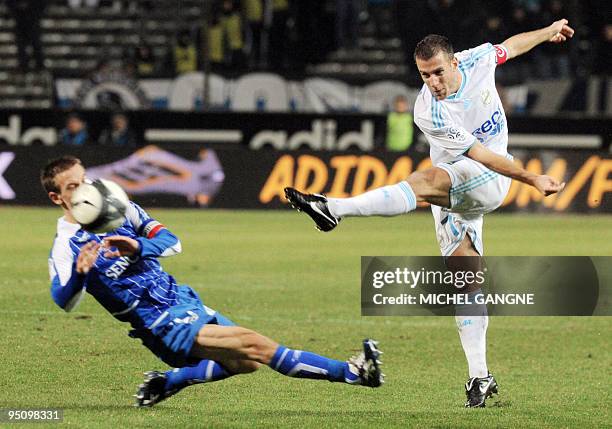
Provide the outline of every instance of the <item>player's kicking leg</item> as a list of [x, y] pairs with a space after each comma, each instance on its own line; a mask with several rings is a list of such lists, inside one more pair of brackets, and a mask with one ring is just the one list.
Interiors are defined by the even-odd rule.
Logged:
[[328, 198], [319, 194], [304, 194], [291, 187], [285, 188], [285, 196], [294, 208], [307, 214], [312, 218], [319, 230], [327, 232], [335, 228], [343, 217], [392, 216], [408, 213], [416, 209], [418, 202], [424, 201], [447, 208], [450, 204], [449, 193], [451, 182], [448, 173], [440, 168], [434, 167], [424, 171], [412, 173], [406, 180], [393, 185], [382, 187], [351, 198]]
[[153, 405], [171, 396], [188, 385], [217, 381], [239, 373], [254, 372], [262, 363], [284, 375], [297, 378], [321, 379], [336, 382], [373, 387], [379, 387], [384, 381], [384, 375], [381, 371], [381, 352], [376, 341], [369, 339], [364, 340], [362, 345], [363, 351], [344, 362], [331, 359], [309, 352], [291, 349], [279, 345], [268, 338], [248, 329], [230, 326], [206, 325], [200, 330], [192, 350], [192, 355], [203, 359], [197, 366], [180, 368], [164, 373], [153, 371], [145, 373], [145, 378], [136, 395], [136, 406], [144, 407]]

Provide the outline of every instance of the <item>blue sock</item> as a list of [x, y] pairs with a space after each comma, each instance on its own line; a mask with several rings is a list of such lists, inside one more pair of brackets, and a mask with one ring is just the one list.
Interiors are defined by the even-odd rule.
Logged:
[[274, 370], [286, 376], [299, 378], [322, 379], [328, 380], [334, 382], [345, 382], [351, 384], [358, 384], [360, 381], [358, 375], [354, 374], [350, 371], [348, 363], [327, 358], [313, 353], [290, 349], [283, 346], [279, 346], [274, 355], [269, 365]]
[[226, 370], [221, 365], [214, 361], [210, 360], [203, 360], [196, 366], [190, 367], [176, 368], [165, 373], [167, 377], [166, 390], [177, 389], [181, 389], [189, 385], [216, 381], [224, 379], [233, 375]]

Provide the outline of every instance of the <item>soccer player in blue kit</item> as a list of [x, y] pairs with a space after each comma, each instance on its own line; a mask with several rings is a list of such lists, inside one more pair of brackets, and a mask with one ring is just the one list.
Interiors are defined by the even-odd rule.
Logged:
[[163, 270], [156, 258], [172, 256], [181, 252], [181, 244], [177, 237], [132, 201], [127, 209], [125, 223], [110, 234], [92, 234], [82, 229], [71, 214], [71, 195], [86, 178], [86, 173], [79, 158], [64, 156], [48, 163], [41, 172], [41, 182], [51, 201], [62, 209], [63, 213], [57, 224], [57, 231], [49, 259], [52, 299], [67, 312], [73, 310], [87, 291], [115, 318], [132, 326], [129, 336], [142, 339], [142, 343], [173, 369], [165, 372], [148, 371], [136, 395], [136, 405], [142, 407], [151, 406], [171, 396], [189, 385], [218, 381], [237, 374], [254, 372], [263, 364], [286, 376], [324, 380], [378, 388], [384, 381], [380, 369], [380, 353], [374, 340], [363, 340], [363, 351], [345, 362], [331, 359], [309, 352], [290, 349], [252, 330], [237, 326], [227, 318], [203, 304], [196, 292], [188, 286], [178, 284], [174, 278]]

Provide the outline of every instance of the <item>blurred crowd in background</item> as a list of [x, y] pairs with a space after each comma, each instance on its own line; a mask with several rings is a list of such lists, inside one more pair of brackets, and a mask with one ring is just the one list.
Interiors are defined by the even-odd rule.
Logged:
[[[66, 76], [57, 67], [50, 71], [44, 53], [49, 46], [40, 41], [45, 32], [61, 31], [58, 17], [68, 16], [78, 32], [93, 19], [101, 21], [103, 37], [120, 38], [112, 47], [118, 55], [104, 55], [104, 47], [94, 51], [96, 64], [86, 71], [78, 62], [68, 76], [96, 81], [96, 75], [118, 72], [133, 78], [170, 78], [196, 71], [211, 71], [231, 78], [248, 72], [267, 71], [299, 79], [305, 74], [316, 75], [312, 66], [333, 62], [344, 63], [365, 61], [373, 51], [376, 62], [401, 62], [401, 74], [387, 78], [400, 80], [415, 89], [421, 84], [413, 59], [413, 50], [417, 42], [427, 34], [436, 33], [448, 36], [457, 52], [487, 42], [500, 43], [512, 35], [544, 27], [561, 18], [567, 18], [577, 34], [570, 43], [541, 45], [528, 55], [519, 57], [500, 68], [496, 74], [501, 88], [535, 79], [572, 79], [576, 82], [595, 76], [601, 77], [601, 100], [605, 100], [611, 67], [612, 13], [607, 0], [512, 0], [502, 1], [468, 0], [160, 0], [6, 0], [7, 11], [13, 17], [18, 67], [27, 74], [33, 69], [52, 74], [54, 78]], [[102, 145], [134, 146], [138, 136], [131, 129], [128, 116], [117, 111], [104, 131], [91, 134], [86, 122], [78, 114], [69, 114], [58, 139], [65, 145], [80, 145], [94, 141]], [[404, 150], [412, 144], [413, 128], [410, 101], [399, 95], [388, 109], [387, 147], [392, 150]], [[113, 32], [110, 26], [114, 18], [138, 29], [136, 39], [123, 43], [121, 32]], [[171, 24], [161, 43], [157, 33], [148, 27], [151, 21]], [[72, 50], [91, 48], [77, 43], [65, 46], [69, 56]], [[111, 100], [100, 105], [122, 105]], [[569, 110], [587, 110], [582, 104]], [[345, 78], [340, 68], [336, 78]], [[53, 17], [41, 25], [46, 16]], [[66, 38], [70, 35], [70, 28], [66, 28]]]
[[[539, 47], [527, 56], [520, 57], [512, 61], [509, 72], [514, 80], [524, 80], [530, 78], [557, 78], [592, 73], [610, 73], [610, 50], [612, 39], [612, 22], [609, 5], [606, 1], [588, 0], [581, 2], [554, 0], [467, 1], [439, 0], [430, 0], [422, 2], [407, 2], [402, 0], [395, 2], [399, 9], [398, 20], [409, 25], [397, 27], [406, 47], [414, 46], [421, 34], [443, 31], [453, 42], [456, 48], [462, 49], [485, 42], [500, 43], [507, 38], [515, 34], [533, 30], [546, 26], [559, 19], [567, 18], [576, 30], [576, 39], [572, 43], [548, 44]], [[420, 10], [416, 13], [417, 5]]]
[[[559, 78], [591, 74], [609, 74], [611, 65], [612, 22], [609, 4], [604, 0], [565, 1], [557, 0], [519, 0], [497, 1], [473, 0], [202, 0], [201, 16], [180, 22], [172, 47], [162, 58], [156, 56], [148, 41], [146, 32], [141, 33], [139, 46], [125, 50], [125, 62], [139, 77], [168, 76], [209, 68], [216, 72], [239, 73], [246, 70], [296, 71], [304, 71], [307, 65], [325, 62], [331, 52], [358, 55], [361, 38], [368, 37], [378, 40], [393, 38], [400, 39], [406, 65], [413, 68], [412, 52], [417, 41], [428, 33], [447, 34], [457, 50], [469, 48], [487, 41], [497, 43], [514, 34], [539, 28], [566, 16], [578, 32], [574, 43], [540, 47], [530, 56], [517, 59], [503, 74], [502, 79], [520, 81], [530, 78]], [[38, 0], [6, 0], [16, 20], [15, 28], [21, 67], [27, 68], [26, 46], [31, 44], [36, 67], [42, 67], [43, 60], [40, 45], [40, 23], [47, 2]], [[67, 0], [66, 4], [73, 9], [113, 9], [119, 12], [145, 14], [155, 10], [161, 4], [152, 1], [104, 0]], [[176, 1], [178, 11], [182, 1]]]
[[457, 50], [469, 48], [487, 41], [498, 43], [515, 34], [540, 28], [564, 17], [568, 18], [578, 31], [576, 43], [543, 46], [533, 52], [533, 57], [518, 58], [501, 78], [510, 81], [521, 81], [531, 78], [560, 78], [589, 73], [610, 74], [611, 63], [612, 22], [608, 3], [604, 1], [564, 2], [560, 0], [520, 0], [498, 1], [462, 0], [215, 0], [211, 4], [208, 26], [195, 23], [185, 28], [177, 34], [172, 60], [151, 58], [146, 40], [135, 56], [139, 72], [146, 73], [163, 70], [178, 73], [200, 69], [207, 53], [212, 68], [218, 71], [240, 71], [246, 69], [289, 70], [302, 71], [308, 65], [325, 61], [329, 53], [336, 50], [358, 54], [360, 37], [365, 35], [378, 39], [397, 37], [401, 40], [406, 64], [412, 66], [412, 54], [415, 44], [427, 33], [440, 33], [448, 36]]

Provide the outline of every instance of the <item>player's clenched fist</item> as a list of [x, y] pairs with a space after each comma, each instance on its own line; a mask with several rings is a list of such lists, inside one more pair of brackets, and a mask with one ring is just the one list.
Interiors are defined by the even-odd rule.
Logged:
[[549, 27], [553, 34], [549, 41], [553, 43], [558, 43], [566, 41], [568, 37], [569, 38], [573, 37], [574, 31], [568, 24], [568, 19], [562, 19], [555, 22]]
[[565, 182], [562, 183], [551, 177], [546, 175], [541, 175], [535, 179], [533, 184], [543, 195], [547, 196], [561, 191], [565, 186]]
[[79, 274], [87, 274], [95, 262], [98, 256], [98, 252], [100, 248], [100, 244], [94, 241], [90, 241], [84, 245], [81, 249], [79, 254], [77, 258], [76, 269]]

